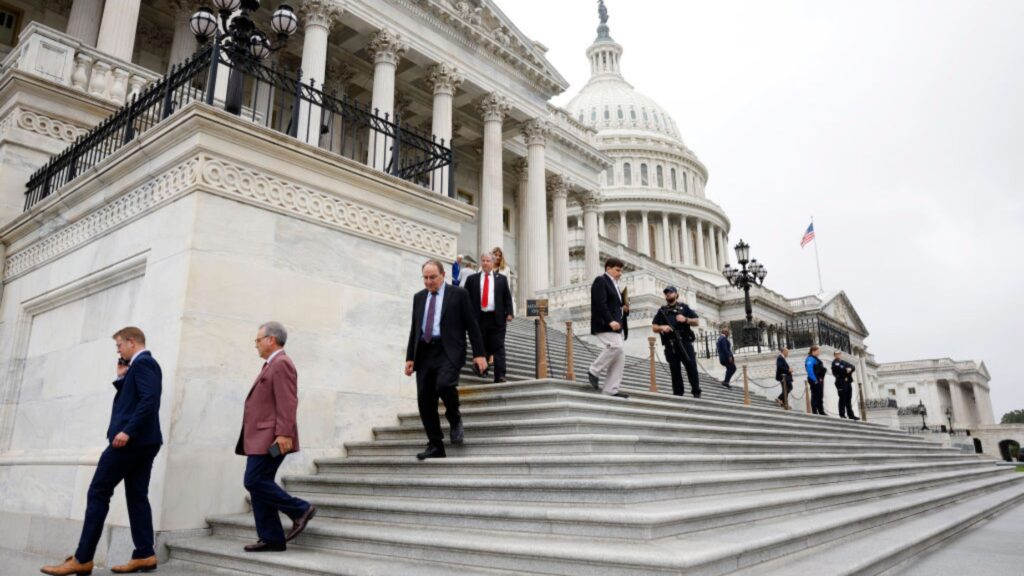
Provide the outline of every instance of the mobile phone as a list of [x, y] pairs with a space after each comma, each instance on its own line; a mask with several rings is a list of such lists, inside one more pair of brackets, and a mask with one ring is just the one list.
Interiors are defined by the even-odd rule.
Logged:
[[282, 453], [280, 447], [276, 441], [270, 447], [268, 451], [269, 455], [275, 458], [281, 457]]
[[129, 361], [123, 358], [124, 357], [119, 357], [118, 360], [118, 365], [123, 366], [129, 366]]

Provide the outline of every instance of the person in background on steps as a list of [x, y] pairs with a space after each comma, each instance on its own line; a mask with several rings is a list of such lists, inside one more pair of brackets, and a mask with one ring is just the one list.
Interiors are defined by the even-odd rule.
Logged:
[[822, 362], [818, 357], [820, 353], [820, 348], [816, 344], [810, 347], [808, 355], [805, 361], [805, 367], [810, 388], [811, 394], [812, 414], [826, 415], [823, 405], [824, 381], [827, 370]]
[[730, 381], [736, 371], [735, 360], [729, 338], [730, 331], [727, 325], [721, 329], [721, 333], [716, 345], [719, 361], [722, 366], [726, 368], [725, 376], [722, 384], [726, 389], [731, 389]]
[[473, 312], [469, 294], [463, 288], [445, 284], [443, 264], [436, 260], [429, 260], [421, 266], [424, 288], [414, 296], [412, 317], [408, 341], [404, 373], [407, 377], [416, 372], [418, 409], [428, 441], [426, 449], [417, 455], [418, 460], [446, 457], [438, 407], [438, 399], [444, 402], [453, 444], [462, 444], [464, 436], [463, 423], [459, 409], [458, 384], [460, 371], [465, 362], [467, 334], [473, 351], [473, 361], [478, 373], [483, 374], [487, 367], [482, 336]]
[[793, 386], [793, 377], [792, 370], [787, 361], [789, 351], [788, 347], [782, 347], [779, 355], [776, 360], [776, 371], [775, 380], [779, 382], [782, 390], [776, 400], [776, 404], [787, 409], [789, 405], [785, 398], [792, 392]]
[[480, 257], [481, 272], [466, 279], [465, 288], [469, 294], [475, 318], [479, 326], [483, 340], [486, 355], [493, 359], [494, 375], [494, 383], [506, 382], [506, 357], [505, 342], [507, 323], [513, 321], [512, 296], [507, 277], [495, 271], [493, 254], [484, 252]]
[[683, 396], [685, 391], [681, 369], [684, 365], [694, 398], [701, 398], [701, 391], [693, 342], [696, 339], [691, 327], [699, 324], [698, 315], [687, 304], [678, 302], [678, 289], [674, 286], [668, 286], [663, 291], [667, 303], [659, 309], [652, 320], [652, 332], [659, 333], [665, 350], [665, 357], [671, 372], [673, 395]]
[[460, 285], [460, 276], [462, 271], [462, 267], [463, 255], [459, 253], [456, 258], [451, 267], [452, 273], [451, 284], [456, 286]]
[[162, 444], [159, 416], [162, 387], [162, 374], [160, 366], [147, 349], [144, 333], [137, 327], [125, 327], [113, 335], [119, 357], [114, 385], [116, 390], [107, 433], [108, 446], [101, 455], [87, 493], [87, 504], [78, 549], [63, 564], [43, 567], [41, 573], [56, 576], [92, 574], [94, 555], [102, 534], [111, 498], [117, 485], [123, 481], [134, 549], [130, 563], [110, 568], [113, 573], [133, 573], [153, 570], [157, 567], [151, 507], [147, 498], [153, 462]]
[[616, 257], [609, 257], [605, 263], [605, 273], [594, 279], [591, 290], [591, 332], [603, 344], [604, 348], [588, 369], [588, 378], [591, 385], [595, 390], [601, 390], [599, 376], [605, 374], [604, 394], [628, 399], [628, 394], [619, 390], [624, 372], [625, 358], [623, 331], [625, 309], [621, 291], [617, 286], [625, 263]]
[[[245, 400], [242, 427], [235, 450], [236, 454], [246, 456], [246, 467], [243, 483], [249, 493], [258, 537], [257, 543], [244, 546], [245, 552], [270, 552], [286, 550], [286, 543], [299, 535], [318, 511], [312, 504], [288, 494], [275, 481], [276, 474], [287, 454], [300, 451], [297, 424], [297, 370], [291, 359], [283, 350], [287, 340], [287, 330], [280, 323], [271, 321], [259, 326], [254, 343], [258, 354], [265, 361]], [[279, 513], [283, 513], [294, 522], [287, 536], [283, 531]]]
[[854, 413], [852, 406], [853, 386], [853, 379], [852, 374], [855, 370], [854, 366], [842, 359], [842, 351], [838, 350], [834, 352], [834, 359], [831, 366], [832, 373], [835, 378], [835, 384], [837, 388], [839, 398], [838, 405], [838, 409], [840, 418], [848, 418], [856, 421], [861, 420]]

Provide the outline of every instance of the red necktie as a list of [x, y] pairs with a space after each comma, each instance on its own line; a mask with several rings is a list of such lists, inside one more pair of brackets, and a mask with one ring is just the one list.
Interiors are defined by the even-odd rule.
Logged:
[[482, 299], [482, 308], [486, 308], [488, 306], [489, 296], [489, 273], [485, 273], [483, 290]]

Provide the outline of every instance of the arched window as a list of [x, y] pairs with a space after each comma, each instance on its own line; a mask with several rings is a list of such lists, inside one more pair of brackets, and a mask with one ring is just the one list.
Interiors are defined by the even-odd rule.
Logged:
[[662, 188], [664, 187], [664, 181], [663, 168], [660, 164], [656, 168], [656, 179], [657, 187]]
[[631, 120], [635, 121], [637, 120], [637, 116], [635, 108], [631, 107], [630, 110], [630, 114]]
[[648, 113], [647, 112], [645, 108], [643, 108], [642, 111], [642, 116], [645, 123], [649, 121]]
[[610, 112], [607, 106], [605, 106], [603, 116], [606, 121], [610, 119]]
[[627, 243], [628, 247], [635, 250], [638, 249], [638, 228], [637, 224], [633, 223], [629, 223], [627, 226]]
[[677, 174], [675, 168], [671, 168], [670, 170], [671, 186], [674, 191], [678, 190], [677, 183]]
[[640, 171], [641, 177], [641, 186], [649, 186], [648, 167], [646, 163], [642, 163], [640, 167], [641, 173]]
[[619, 225], [611, 223], [606, 225], [606, 237], [611, 239], [616, 242], [618, 241], [619, 237]]
[[617, 117], [619, 120], [623, 120], [624, 119], [624, 115], [623, 111], [621, 107], [618, 107], [617, 112]]
[[632, 184], [631, 179], [631, 164], [627, 162], [623, 166], [623, 173], [624, 185], [629, 186]]
[[688, 174], [684, 171], [682, 175], [683, 191], [686, 193], [690, 192], [689, 191], [689, 183], [688, 185], [689, 178]]
[[592, 109], [591, 120], [592, 123], [596, 123], [597, 119], [597, 111], [596, 107]]
[[584, 114], [581, 110], [579, 113], [578, 120], [581, 123], [585, 122], [584, 121]]

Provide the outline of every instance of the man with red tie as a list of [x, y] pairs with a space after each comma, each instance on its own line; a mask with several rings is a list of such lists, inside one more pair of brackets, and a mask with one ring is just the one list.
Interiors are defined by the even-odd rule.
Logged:
[[473, 361], [478, 371], [483, 373], [486, 368], [482, 339], [469, 296], [465, 289], [445, 283], [444, 266], [437, 259], [424, 263], [421, 269], [425, 289], [414, 295], [412, 320], [409, 335], [404, 373], [409, 377], [416, 371], [418, 409], [428, 441], [426, 450], [416, 455], [419, 460], [446, 457], [438, 407], [439, 399], [443, 401], [453, 444], [462, 444], [464, 433], [457, 387], [461, 369], [465, 362], [467, 334], [473, 350]]
[[[255, 340], [257, 351], [265, 362], [245, 401], [242, 428], [236, 447], [236, 454], [247, 456], [244, 485], [249, 492], [259, 541], [244, 548], [248, 552], [269, 552], [284, 551], [287, 543], [303, 531], [316, 512], [316, 508], [310, 503], [290, 495], [274, 482], [276, 474], [288, 453], [300, 451], [297, 424], [297, 372], [294, 364], [283, 348], [287, 339], [287, 331], [279, 322], [268, 322], [259, 328]], [[279, 512], [293, 520], [293, 526], [287, 535], [283, 532]]]
[[508, 278], [494, 270], [494, 258], [491, 253], [486, 252], [480, 255], [481, 272], [468, 277], [466, 281], [465, 288], [469, 294], [474, 314], [481, 331], [486, 357], [493, 357], [494, 373], [494, 383], [505, 382], [506, 370], [505, 336], [507, 323], [513, 319], [513, 303]]

